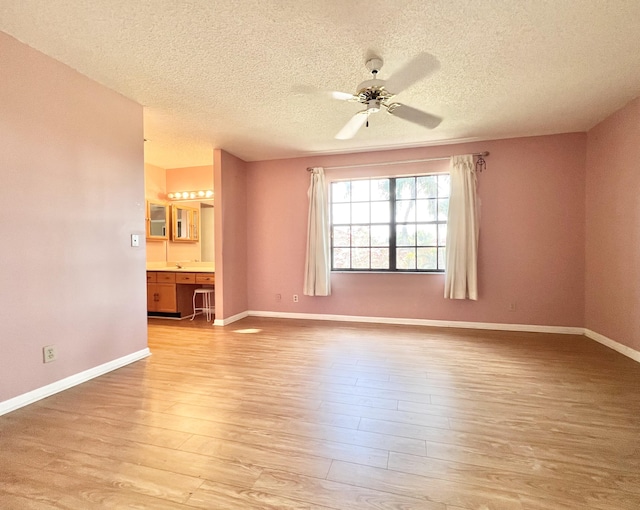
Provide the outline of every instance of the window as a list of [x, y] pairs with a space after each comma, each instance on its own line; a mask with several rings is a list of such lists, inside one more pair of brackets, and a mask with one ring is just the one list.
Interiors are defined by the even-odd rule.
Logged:
[[449, 174], [431, 175], [331, 182], [331, 209], [332, 271], [364, 271], [443, 272], [445, 267], [445, 251], [450, 182]]

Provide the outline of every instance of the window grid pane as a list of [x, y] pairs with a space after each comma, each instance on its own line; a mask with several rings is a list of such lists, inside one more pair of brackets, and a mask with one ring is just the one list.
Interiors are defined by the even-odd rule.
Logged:
[[371, 185], [371, 201], [388, 201], [390, 198], [389, 179], [374, 179], [370, 181]]
[[359, 225], [352, 227], [351, 245], [355, 247], [370, 247], [370, 227], [367, 225]]
[[396, 252], [397, 262], [397, 269], [402, 270], [416, 270], [416, 250], [413, 248], [397, 248]]
[[351, 244], [351, 226], [334, 226], [332, 235], [334, 247], [349, 247]]
[[388, 224], [390, 221], [390, 203], [387, 199], [387, 201], [375, 201], [371, 202], [371, 223], [382, 224]]

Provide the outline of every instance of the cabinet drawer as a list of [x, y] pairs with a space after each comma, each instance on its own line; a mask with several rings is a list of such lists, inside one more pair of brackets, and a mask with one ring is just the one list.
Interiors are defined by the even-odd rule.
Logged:
[[196, 283], [195, 273], [175, 273], [175, 282], [178, 283], [186, 283], [191, 284]]
[[155, 272], [147, 272], [147, 283], [153, 283], [157, 282], [157, 273]]
[[176, 277], [175, 273], [171, 272], [157, 272], [157, 282], [168, 283], [175, 283], [176, 279]]
[[201, 284], [211, 284], [215, 283], [215, 274], [213, 273], [196, 273], [195, 278], [196, 276], [196, 283]]

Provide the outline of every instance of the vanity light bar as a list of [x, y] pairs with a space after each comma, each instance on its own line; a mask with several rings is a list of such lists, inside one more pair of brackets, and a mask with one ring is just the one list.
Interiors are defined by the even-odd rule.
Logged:
[[167, 194], [167, 198], [171, 200], [187, 200], [210, 199], [213, 197], [214, 193], [212, 190], [201, 190], [197, 191], [171, 192]]

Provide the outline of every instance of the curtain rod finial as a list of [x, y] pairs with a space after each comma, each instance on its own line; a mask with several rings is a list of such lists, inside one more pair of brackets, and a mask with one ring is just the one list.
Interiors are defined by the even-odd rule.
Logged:
[[489, 155], [489, 151], [485, 151], [477, 154], [477, 159], [475, 165], [476, 172], [477, 171], [481, 172], [486, 169], [486, 162], [484, 158], [485, 157]]

